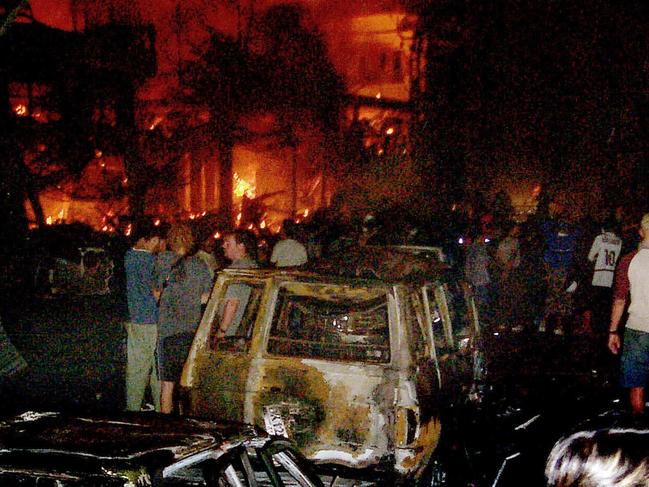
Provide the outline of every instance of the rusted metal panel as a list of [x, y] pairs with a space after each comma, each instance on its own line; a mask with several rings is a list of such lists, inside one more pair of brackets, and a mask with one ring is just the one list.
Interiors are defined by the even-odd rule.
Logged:
[[252, 408], [252, 421], [268, 426], [269, 420], [279, 423], [293, 440], [297, 442], [307, 457], [320, 461], [363, 467], [376, 463], [384, 456], [388, 455], [388, 446], [391, 441], [389, 410], [394, 394], [386, 384], [382, 367], [351, 367], [346, 364], [334, 364], [321, 361], [277, 358], [270, 358], [257, 365], [251, 384]]
[[0, 422], [0, 485], [65, 485], [143, 487], [158, 485], [217, 485], [296, 485], [322, 487], [322, 483], [310, 466], [296, 450], [290, 441], [270, 436], [261, 430], [250, 425], [171, 417], [155, 413], [129, 413], [108, 417], [70, 417], [57, 413], [29, 413]]
[[161, 468], [168, 469], [208, 458], [217, 458], [231, 449], [249, 442], [262, 445], [271, 439], [266, 434], [248, 425], [217, 423], [186, 418], [174, 418], [153, 413], [126, 413], [109, 417], [71, 417], [56, 413], [28, 413], [0, 421], [0, 477], [54, 480], [82, 485], [106, 485], [108, 479], [127, 486], [151, 486], [154, 473]]
[[200, 353], [195, 361], [194, 367], [197, 379], [190, 392], [190, 396], [192, 407], [192, 415], [199, 417], [237, 421], [244, 421], [245, 388], [250, 368], [250, 357], [241, 355], [213, 352], [211, 353]]

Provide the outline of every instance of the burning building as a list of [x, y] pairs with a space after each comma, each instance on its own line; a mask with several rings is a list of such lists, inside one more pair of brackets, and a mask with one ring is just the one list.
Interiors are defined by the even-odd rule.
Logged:
[[[333, 193], [347, 188], [360, 195], [359, 180], [382, 200], [399, 198], [393, 189], [405, 186], [411, 180], [408, 157], [385, 159], [388, 154], [408, 154], [407, 130], [411, 109], [409, 102], [412, 79], [412, 20], [397, 3], [380, 2], [380, 6], [351, 7], [343, 2], [308, 2], [296, 6], [307, 28], [322, 33], [331, 62], [344, 81], [346, 89], [337, 139], [332, 142], [314, 118], [299, 117], [299, 122], [290, 124], [287, 137], [286, 112], [270, 109], [238, 113], [229, 166], [224, 170], [224, 151], [220, 138], [218, 112], [190, 95], [187, 85], [187, 66], [196, 60], [201, 47], [215, 30], [246, 44], [253, 51], [259, 48], [253, 32], [261, 15], [278, 2], [234, 2], [226, 5], [203, 2], [148, 2], [70, 0], [61, 7], [68, 10], [65, 27], [70, 35], [79, 35], [112, 25], [155, 26], [156, 74], [138, 82], [133, 105], [134, 156], [98, 143], [76, 181], [40, 192], [44, 214], [56, 220], [86, 220], [101, 228], [106, 216], [128, 212], [126, 195], [136, 187], [144, 194], [146, 214], [190, 218], [219, 211], [232, 193], [234, 218], [252, 198], [264, 208], [264, 224], [271, 225], [287, 217], [301, 218], [319, 207], [330, 205]], [[122, 186], [122, 191], [112, 192], [113, 198], [94, 199], [88, 187]], [[128, 157], [141, 160], [137, 167], [151, 176], [147, 182], [129, 167]], [[104, 123], [116, 109], [112, 101], [99, 107]], [[391, 177], [404, 178], [403, 184], [392, 184]], [[43, 22], [55, 14], [42, 12]], [[367, 159], [374, 161], [370, 171]]]

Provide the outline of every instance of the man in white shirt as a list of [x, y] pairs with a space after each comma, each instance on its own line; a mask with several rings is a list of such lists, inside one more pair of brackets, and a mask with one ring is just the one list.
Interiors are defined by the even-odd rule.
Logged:
[[606, 221], [602, 227], [602, 233], [596, 236], [593, 242], [587, 259], [595, 264], [589, 294], [590, 309], [584, 313], [584, 319], [586, 326], [590, 325], [593, 330], [600, 336], [605, 332], [611, 306], [613, 278], [617, 262], [620, 256], [623, 241], [614, 233], [614, 221]]
[[[617, 354], [624, 343], [621, 360], [622, 378], [622, 386], [629, 389], [631, 407], [633, 412], [637, 414], [644, 412], [645, 402], [644, 390], [649, 379], [649, 212], [642, 217], [639, 233], [642, 238], [639, 248], [623, 257], [615, 274], [613, 298], [613, 305], [611, 311], [611, 321], [609, 326], [608, 347], [613, 354]], [[624, 332], [624, 341], [620, 336], [620, 324], [629, 300], [628, 315]]]
[[588, 257], [588, 260], [595, 263], [592, 285], [598, 287], [611, 288], [616, 264], [621, 252], [622, 244], [622, 240], [614, 233], [612, 224], [608, 223], [603, 226], [602, 233], [596, 236], [591, 247]]
[[270, 261], [277, 267], [297, 267], [305, 264], [308, 259], [306, 249], [303, 244], [295, 240], [297, 233], [296, 223], [288, 219], [283, 221], [282, 230], [282, 235], [283, 239], [276, 244], [273, 249]]

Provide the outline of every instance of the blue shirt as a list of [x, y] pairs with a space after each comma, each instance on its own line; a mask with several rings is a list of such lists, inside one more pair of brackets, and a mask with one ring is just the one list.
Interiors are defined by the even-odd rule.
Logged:
[[153, 294], [154, 285], [155, 257], [152, 253], [148, 251], [131, 248], [125, 253], [124, 263], [126, 275], [126, 281], [127, 299], [129, 314], [129, 318], [132, 323], [145, 324], [156, 324], [158, 320], [158, 313], [157, 302]]
[[548, 221], [543, 224], [541, 228], [545, 239], [546, 246], [544, 254], [544, 260], [551, 268], [558, 269], [558, 268], [569, 269], [572, 265], [580, 234], [578, 229], [571, 225], [562, 225], [552, 221]]

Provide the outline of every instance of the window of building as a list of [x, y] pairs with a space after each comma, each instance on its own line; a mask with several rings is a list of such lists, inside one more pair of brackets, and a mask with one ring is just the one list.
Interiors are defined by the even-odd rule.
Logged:
[[42, 83], [27, 83], [13, 82], [9, 84], [9, 100], [14, 114], [19, 117], [30, 117], [35, 121], [41, 123], [57, 120], [61, 117], [54, 106], [54, 98], [50, 86]]

